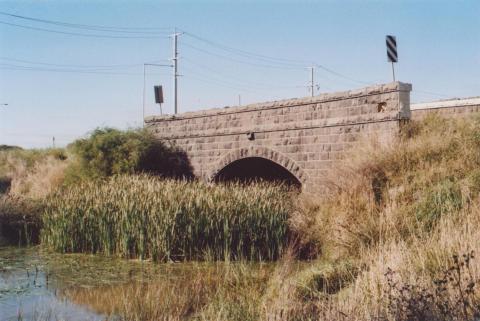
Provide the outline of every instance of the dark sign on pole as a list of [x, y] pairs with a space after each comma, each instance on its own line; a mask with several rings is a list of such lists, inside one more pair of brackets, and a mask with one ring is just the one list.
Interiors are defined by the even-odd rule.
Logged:
[[163, 95], [163, 91], [162, 86], [154, 86], [155, 98], [155, 102], [158, 104], [162, 104], [164, 102]]
[[396, 37], [392, 35], [387, 35], [386, 38], [387, 53], [388, 61], [393, 63], [394, 62], [398, 62], [397, 45], [396, 41]]

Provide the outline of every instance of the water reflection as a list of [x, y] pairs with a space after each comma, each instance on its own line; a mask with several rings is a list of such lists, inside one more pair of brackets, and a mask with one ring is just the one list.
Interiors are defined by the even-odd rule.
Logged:
[[[119, 318], [114, 315], [123, 309], [126, 300], [134, 300], [142, 313], [145, 294], [150, 294], [152, 315], [168, 313], [180, 313], [181, 308], [189, 313], [192, 299], [202, 300], [195, 307], [208, 303], [206, 298], [213, 298], [220, 286], [228, 286], [240, 291], [244, 285], [256, 288], [258, 283], [264, 284], [273, 267], [272, 264], [259, 263], [195, 262], [156, 264], [146, 261], [131, 260], [97, 255], [73, 254], [61, 254], [46, 252], [39, 247], [24, 248], [0, 247], [0, 320], [70, 320], [114, 320]], [[176, 310], [171, 312], [172, 301]], [[227, 287], [226, 292], [233, 290]]]
[[37, 248], [20, 248], [4, 247], [0, 249], [0, 312], [1, 320], [73, 320], [105, 320], [105, 316], [96, 313], [85, 307], [73, 304], [57, 294], [59, 289], [56, 279], [51, 277], [49, 262], [39, 252]]

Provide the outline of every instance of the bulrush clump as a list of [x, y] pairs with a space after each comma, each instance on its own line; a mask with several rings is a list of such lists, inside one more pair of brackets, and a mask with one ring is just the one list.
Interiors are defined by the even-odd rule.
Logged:
[[270, 260], [278, 258], [282, 253], [288, 238], [288, 217], [292, 207], [291, 197], [286, 186], [259, 183], [249, 186], [243, 186], [239, 184], [211, 185], [200, 182], [167, 180], [145, 175], [137, 176], [115, 176], [107, 179], [90, 181], [59, 190], [46, 199], [43, 219], [42, 244], [56, 251], [69, 252], [101, 253], [129, 258], [152, 259], [156, 261], [170, 261], [216, 259], [226, 260], [235, 259]]

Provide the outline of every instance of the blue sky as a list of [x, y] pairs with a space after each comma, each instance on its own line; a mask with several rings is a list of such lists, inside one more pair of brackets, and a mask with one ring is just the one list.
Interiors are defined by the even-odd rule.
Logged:
[[[172, 54], [171, 39], [166, 36], [176, 27], [188, 33], [179, 36], [179, 110], [184, 111], [236, 105], [240, 95], [242, 104], [284, 98], [308, 96], [309, 71], [306, 67], [314, 63], [322, 65], [333, 73], [317, 67], [315, 75], [321, 93], [362, 87], [366, 83], [391, 82], [391, 67], [386, 58], [385, 34], [397, 35], [399, 62], [396, 66], [397, 80], [413, 83], [412, 100], [416, 102], [448, 98], [480, 95], [480, 1], [171, 1], [101, 1], [71, 0], [27, 1], [0, 1], [0, 12], [41, 19], [75, 24], [118, 27], [115, 32], [81, 29], [0, 15], [0, 103], [10, 105], [0, 107], [0, 143], [30, 147], [49, 147], [54, 135], [58, 145], [63, 145], [99, 126], [125, 128], [142, 126], [143, 62], [169, 63]], [[146, 115], [159, 113], [153, 97], [153, 85], [163, 84], [165, 96], [164, 112], [172, 113], [172, 70], [165, 67], [147, 67]], [[72, 33], [124, 36], [148, 35], [154, 38], [103, 38], [80, 36], [27, 29], [5, 23]]]

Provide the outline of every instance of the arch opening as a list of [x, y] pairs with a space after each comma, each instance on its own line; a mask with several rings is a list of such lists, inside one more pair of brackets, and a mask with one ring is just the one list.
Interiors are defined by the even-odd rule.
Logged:
[[226, 166], [217, 173], [213, 179], [216, 182], [238, 181], [242, 183], [251, 183], [260, 180], [270, 182], [280, 182], [292, 187], [301, 188], [301, 182], [288, 170], [282, 166], [270, 160], [260, 157], [247, 157], [234, 161]]

